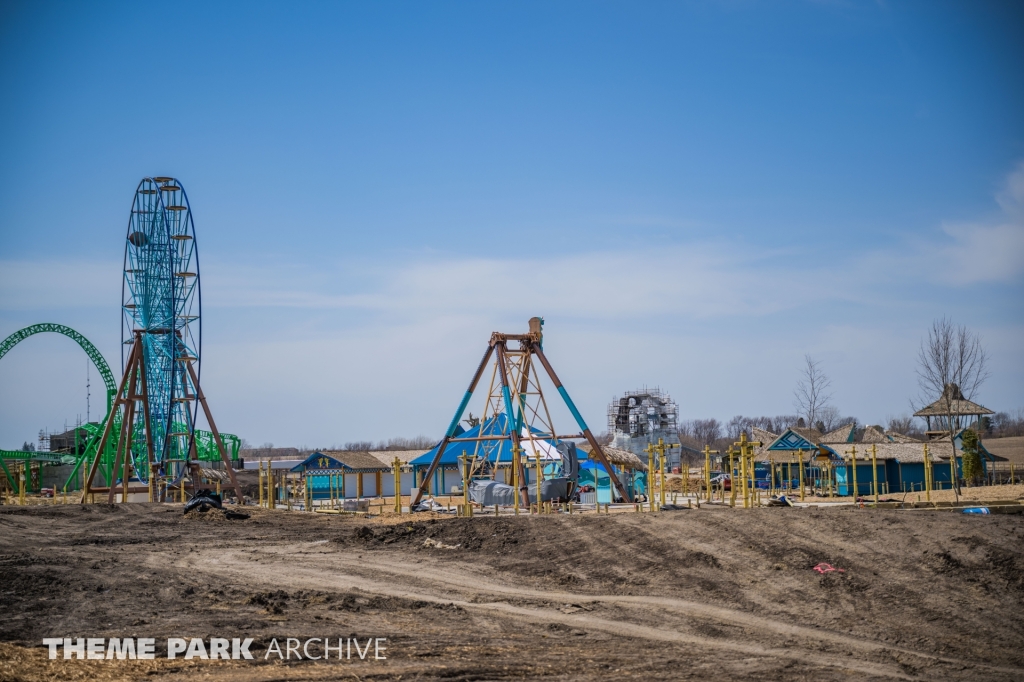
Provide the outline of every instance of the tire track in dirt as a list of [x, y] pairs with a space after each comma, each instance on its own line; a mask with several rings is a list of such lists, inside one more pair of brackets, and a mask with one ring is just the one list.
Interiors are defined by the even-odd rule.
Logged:
[[[727, 623], [760, 632], [768, 631], [782, 636], [807, 638], [868, 652], [900, 653], [957, 666], [966, 663], [961, 660], [862, 638], [834, 631], [791, 624], [731, 608], [671, 597], [618, 595], [591, 595], [566, 592], [556, 592], [524, 588], [481, 578], [477, 566], [455, 566], [450, 563], [439, 569], [428, 564], [402, 565], [363, 553], [359, 559], [331, 557], [332, 568], [342, 563], [350, 570], [384, 571], [420, 581], [438, 583], [454, 589], [470, 589], [481, 592], [565, 603], [594, 602], [658, 607], [684, 615], [705, 617], [710, 620]], [[992, 666], [978, 662], [970, 663], [997, 672], [1018, 675], [1024, 673], [1021, 669]], [[291, 552], [304, 550], [294, 547]]]
[[[517, 589], [506, 584], [488, 581], [449, 566], [443, 571], [418, 564], [407, 567], [397, 563], [395, 557], [378, 560], [347, 558], [328, 551], [313, 551], [313, 545], [307, 544], [264, 548], [257, 554], [221, 550], [215, 554], [204, 551], [170, 560], [184, 568], [209, 574], [224, 575], [239, 583], [254, 582], [279, 586], [286, 583], [294, 587], [354, 589], [381, 595], [459, 606], [469, 611], [499, 616], [522, 623], [554, 623], [616, 635], [743, 653], [747, 655], [777, 657], [846, 671], [895, 679], [921, 679], [901, 671], [897, 655], [911, 656], [930, 664], [951, 664], [961, 667], [964, 662], [860, 639], [839, 633], [791, 625], [719, 607], [667, 598], [608, 595], [590, 595]], [[848, 650], [845, 655], [828, 655], [797, 645], [784, 648], [757, 645], [729, 638], [710, 638], [651, 626], [581, 614], [568, 614], [552, 609], [519, 607], [503, 601], [479, 602], [479, 593], [457, 599], [433, 589], [421, 587], [414, 589], [361, 575], [367, 571], [402, 576], [417, 582], [440, 583], [450, 593], [461, 587], [484, 594], [534, 598], [549, 601], [617, 603], [674, 610], [741, 625], [746, 628], [791, 637], [803, 637], [894, 659], [893, 664], [877, 663], [857, 658]], [[296, 561], [277, 562], [302, 553], [304, 561], [321, 554], [322, 567], [298, 566]], [[1018, 676], [1022, 671], [971, 663], [979, 667]]]

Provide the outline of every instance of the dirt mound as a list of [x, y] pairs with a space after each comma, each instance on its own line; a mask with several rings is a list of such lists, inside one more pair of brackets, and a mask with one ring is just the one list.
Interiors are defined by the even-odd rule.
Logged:
[[[67, 661], [45, 662], [37, 654], [42, 637], [252, 637], [260, 647], [277, 637], [388, 637], [388, 667], [309, 664], [301, 668], [248, 662], [233, 680], [323, 679], [533, 679], [565, 680], [706, 677], [709, 672], [733, 679], [785, 679], [793, 682], [888, 678], [1008, 680], [1024, 678], [1024, 516], [978, 516], [933, 512], [816, 509], [690, 510], [680, 512], [461, 518], [412, 516], [366, 518], [245, 508], [253, 517], [242, 522], [209, 522], [222, 514], [182, 516], [180, 505], [0, 507], [0, 640], [36, 650], [0, 648], [0, 679], [61, 679], [100, 669]], [[220, 678], [236, 668], [173, 667], [167, 662], [148, 668], [123, 668], [97, 661], [131, 679], [187, 672]], [[821, 562], [840, 570], [814, 571]]]

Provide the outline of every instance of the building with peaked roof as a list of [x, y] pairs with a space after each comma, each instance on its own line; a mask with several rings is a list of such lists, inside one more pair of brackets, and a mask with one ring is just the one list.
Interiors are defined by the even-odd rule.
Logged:
[[[963, 417], [973, 417], [978, 421], [982, 416], [994, 414], [992, 410], [966, 399], [958, 385], [953, 382], [947, 385], [939, 399], [914, 413], [914, 416], [924, 418], [928, 425], [927, 436], [932, 437], [947, 436], [952, 431], [959, 431], [968, 424], [961, 421]], [[952, 416], [952, 424], [949, 423]], [[933, 419], [935, 428], [933, 431]]]
[[[394, 495], [393, 469], [368, 452], [352, 451], [316, 451], [289, 470], [304, 474], [311, 489], [314, 501], [329, 498], [356, 498], [390, 496]], [[410, 472], [407, 476], [410, 480], [412, 476]]]
[[[855, 442], [855, 424], [847, 424], [824, 435], [813, 429], [791, 427], [778, 435], [756, 427], [752, 429], [753, 440], [763, 442], [762, 446], [755, 448], [755, 475], [760, 486], [767, 487], [769, 480], [786, 481], [792, 489], [798, 486], [800, 467], [804, 468], [804, 482], [813, 487], [834, 475], [838, 494], [847, 496], [853, 492], [853, 460], [856, 452], [857, 495], [870, 494], [876, 477], [870, 461], [873, 449], [879, 489], [882, 493], [922, 490], [925, 482], [925, 443], [895, 432], [885, 432], [873, 427], [866, 428], [861, 442]], [[951, 486], [953, 470], [950, 464], [953, 454], [947, 435], [928, 442], [928, 461], [932, 469], [933, 486], [937, 489]], [[962, 431], [956, 435], [956, 475], [960, 476]], [[1000, 459], [981, 447], [983, 467]], [[944, 441], [947, 447], [938, 447]]]

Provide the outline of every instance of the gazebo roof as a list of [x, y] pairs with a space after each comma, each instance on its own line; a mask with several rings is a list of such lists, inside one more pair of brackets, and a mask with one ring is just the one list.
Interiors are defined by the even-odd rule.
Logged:
[[956, 416], [981, 415], [994, 414], [994, 412], [965, 398], [957, 384], [953, 383], [947, 385], [941, 398], [913, 414], [918, 417], [946, 416], [949, 411]]

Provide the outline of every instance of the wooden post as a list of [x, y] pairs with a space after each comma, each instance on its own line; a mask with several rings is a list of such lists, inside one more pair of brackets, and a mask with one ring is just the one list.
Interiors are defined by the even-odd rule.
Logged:
[[800, 493], [800, 500], [804, 501], [805, 497], [804, 468], [802, 454], [802, 450], [797, 450], [796, 454], [798, 458], [798, 470]]

